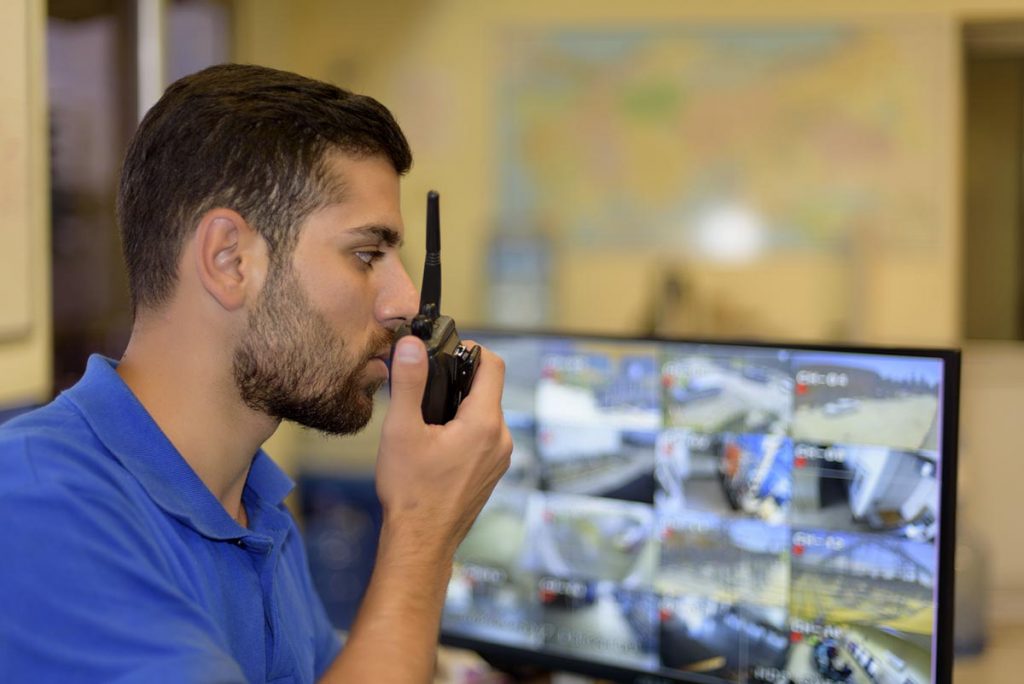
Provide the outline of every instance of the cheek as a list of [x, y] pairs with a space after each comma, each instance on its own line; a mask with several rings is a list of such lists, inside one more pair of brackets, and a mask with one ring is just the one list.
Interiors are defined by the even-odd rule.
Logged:
[[369, 287], [348, 283], [332, 287], [325, 295], [318, 308], [327, 322], [335, 332], [346, 343], [358, 343], [372, 327], [374, 307], [374, 299]]
[[299, 281], [311, 306], [324, 320], [343, 343], [360, 346], [368, 330], [372, 330], [378, 286], [374, 272], [364, 271], [351, 262], [352, 257], [326, 251], [316, 255], [311, 255], [303, 261], [304, 271], [297, 271]]

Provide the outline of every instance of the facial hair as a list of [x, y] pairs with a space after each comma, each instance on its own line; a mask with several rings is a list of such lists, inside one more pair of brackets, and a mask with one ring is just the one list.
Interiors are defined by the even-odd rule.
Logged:
[[310, 428], [334, 435], [354, 434], [366, 426], [372, 416], [373, 396], [384, 380], [369, 382], [363, 377], [367, 363], [393, 342], [393, 333], [382, 327], [357, 354], [348, 354], [346, 342], [336, 335], [322, 314], [315, 310], [303, 292], [289, 264], [272, 266], [260, 297], [249, 317], [248, 329], [233, 353], [233, 375], [242, 400], [250, 408], [279, 419], [290, 420]]

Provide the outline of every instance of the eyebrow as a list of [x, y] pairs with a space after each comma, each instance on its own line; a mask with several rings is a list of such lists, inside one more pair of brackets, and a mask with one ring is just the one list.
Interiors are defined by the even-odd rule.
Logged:
[[360, 236], [368, 239], [373, 238], [389, 247], [401, 246], [405, 243], [399, 232], [389, 226], [377, 224], [371, 224], [351, 229], [347, 232], [354, 236]]

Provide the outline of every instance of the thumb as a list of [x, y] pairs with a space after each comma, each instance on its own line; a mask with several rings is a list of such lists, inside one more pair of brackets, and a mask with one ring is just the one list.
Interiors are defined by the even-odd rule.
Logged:
[[391, 364], [391, 393], [389, 414], [402, 415], [414, 415], [422, 419], [422, 404], [428, 373], [426, 358], [426, 349], [423, 341], [413, 335], [406, 335], [397, 341]]

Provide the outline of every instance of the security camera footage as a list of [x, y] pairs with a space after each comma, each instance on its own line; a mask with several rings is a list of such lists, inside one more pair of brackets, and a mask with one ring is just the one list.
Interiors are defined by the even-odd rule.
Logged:
[[931, 681], [937, 571], [944, 360], [940, 357], [528, 335], [472, 334], [506, 361], [505, 413], [515, 441], [511, 467], [457, 553], [443, 618], [444, 636], [614, 667], [671, 680], [709, 682], [924, 684]]

